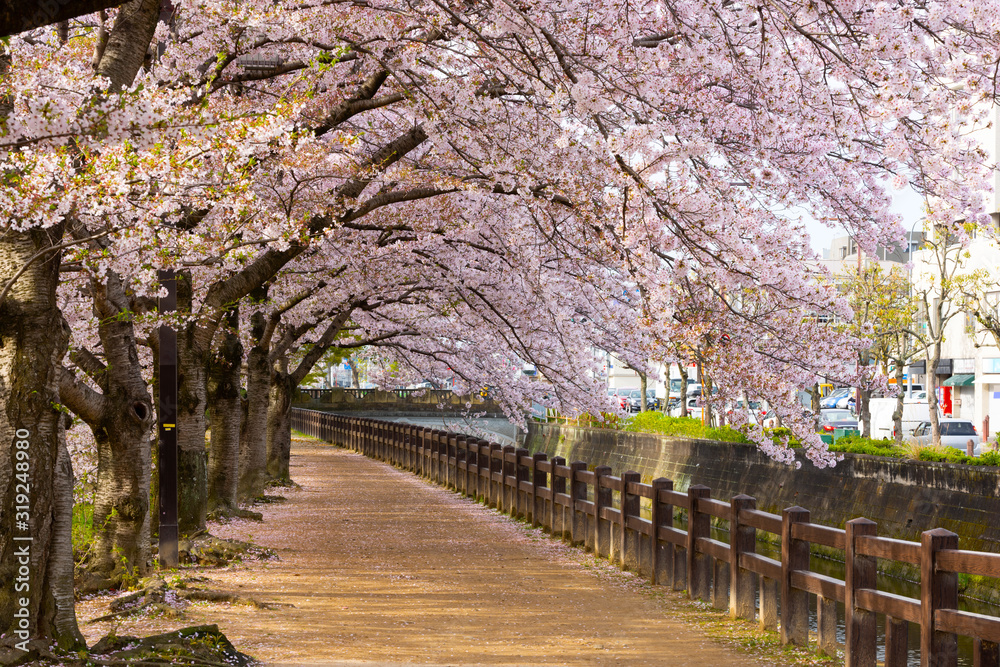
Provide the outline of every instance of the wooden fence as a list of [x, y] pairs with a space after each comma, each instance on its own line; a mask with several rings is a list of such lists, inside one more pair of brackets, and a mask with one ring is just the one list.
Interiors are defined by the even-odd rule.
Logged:
[[[940, 528], [923, 532], [919, 543], [876, 536], [876, 523], [862, 517], [847, 522], [844, 530], [810, 523], [808, 509], [792, 506], [778, 515], [756, 510], [756, 499], [742, 494], [727, 500], [711, 498], [709, 487], [692, 484], [685, 493], [674, 491], [672, 481], [661, 478], [644, 485], [636, 471], [615, 476], [607, 465], [588, 470], [586, 462], [571, 462], [455, 433], [400, 423], [340, 416], [295, 408], [292, 419], [293, 429], [393, 464], [484, 502], [607, 558], [660, 584], [681, 590], [737, 617], [758, 621], [763, 629], [780, 630], [781, 642], [805, 646], [809, 642], [810, 596], [816, 596], [818, 648], [831, 655], [836, 654], [837, 601], [845, 606], [846, 664], [851, 667], [875, 667], [877, 648], [876, 614], [885, 614], [885, 667], [904, 667], [907, 663], [909, 623], [919, 624], [921, 666], [942, 667], [958, 665], [957, 635], [973, 637], [974, 666], [1000, 667], [1000, 618], [958, 610], [958, 574], [1000, 577], [1000, 554], [958, 550], [958, 535]], [[921, 571], [920, 599], [876, 590], [876, 558], [915, 564]], [[809, 571], [810, 544], [818, 544], [844, 552], [846, 581]], [[780, 539], [780, 561], [756, 553], [758, 530]], [[729, 527], [729, 543], [712, 538], [710, 530], [713, 517]], [[673, 525], [677, 509], [686, 513], [687, 531]], [[642, 505], [647, 505], [649, 518], [643, 518]]]

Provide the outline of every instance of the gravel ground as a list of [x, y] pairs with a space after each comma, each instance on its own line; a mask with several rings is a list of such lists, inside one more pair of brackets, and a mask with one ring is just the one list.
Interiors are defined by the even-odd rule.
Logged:
[[[691, 603], [679, 601], [673, 594], [655, 593], [638, 578], [618, 570], [491, 510], [394, 468], [347, 451], [302, 439], [294, 440], [291, 475], [302, 488], [284, 491], [286, 503], [263, 506], [264, 523], [240, 521], [210, 527], [216, 536], [248, 540], [276, 550], [278, 560], [245, 562], [222, 569], [197, 571], [213, 587], [285, 606], [262, 610], [239, 604], [192, 603], [181, 618], [142, 618], [83, 625], [90, 643], [113, 628], [118, 635], [160, 632], [198, 623], [215, 621], [237, 647], [269, 664], [404, 665], [599, 665], [658, 666], [771, 664], [707, 637], [691, 615]], [[78, 603], [81, 623], [107, 612], [108, 596]]]

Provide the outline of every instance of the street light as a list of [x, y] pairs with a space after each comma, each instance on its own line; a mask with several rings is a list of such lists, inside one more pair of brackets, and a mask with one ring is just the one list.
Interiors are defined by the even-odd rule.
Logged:
[[[158, 399], [159, 441], [158, 459], [159, 489], [159, 562], [162, 568], [176, 568], [178, 563], [177, 435], [177, 332], [172, 326], [162, 324], [159, 328], [159, 395]], [[161, 286], [167, 288], [167, 295], [159, 299], [158, 309], [160, 313], [176, 311], [177, 291], [176, 276], [174, 270], [159, 270], [158, 276]]]
[[[925, 218], [918, 218], [913, 223], [907, 240], [908, 246], [908, 280], [907, 282], [908, 292], [911, 302], [913, 289], [912, 280], [913, 258], [914, 247], [913, 238], [915, 234], [915, 227], [918, 222], [925, 222]], [[906, 393], [908, 397], [912, 396], [912, 372], [907, 372], [907, 391]], [[925, 368], [925, 371], [930, 370]]]

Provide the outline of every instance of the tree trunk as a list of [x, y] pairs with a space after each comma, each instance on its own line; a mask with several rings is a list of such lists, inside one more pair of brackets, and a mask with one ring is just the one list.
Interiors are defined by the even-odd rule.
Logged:
[[289, 483], [291, 414], [292, 395], [297, 387], [316, 364], [330, 348], [351, 314], [352, 309], [348, 308], [331, 319], [322, 336], [314, 343], [293, 371], [289, 371], [287, 353], [280, 354], [275, 360], [271, 375], [271, 386], [268, 419], [267, 467], [269, 475], [280, 482]]
[[271, 374], [269, 402], [267, 420], [267, 472], [271, 478], [283, 483], [290, 483], [289, 465], [290, 461], [290, 416], [292, 392], [293, 390], [288, 372], [287, 358], [283, 357], [277, 363]]
[[810, 392], [811, 398], [811, 410], [813, 414], [813, 427], [814, 431], [818, 430], [821, 407], [821, 399], [819, 383], [815, 383]]
[[[206, 433], [207, 381], [208, 351], [197, 323], [190, 323], [178, 335], [177, 473], [178, 485], [178, 529], [183, 536], [205, 529], [207, 513], [207, 452], [205, 442]], [[178, 312], [191, 313], [192, 287], [190, 272], [179, 272], [177, 276]]]
[[[43, 638], [56, 641], [63, 648], [83, 648], [85, 644], [77, 625], [74, 603], [71, 531], [72, 499], [72, 470], [65, 444], [63, 414], [59, 408], [59, 366], [68, 346], [68, 330], [55, 301], [61, 259], [57, 252], [34, 264], [19, 278], [0, 307], [0, 508], [0, 623], [0, 634], [11, 634], [20, 640]], [[63, 232], [62, 224], [47, 229], [22, 232], [7, 231], [0, 243], [0, 285], [5, 284], [36, 252], [59, 243]]]
[[251, 320], [251, 329], [255, 345], [249, 352], [246, 364], [247, 384], [246, 413], [242, 428], [240, 444], [240, 477], [238, 494], [239, 500], [249, 500], [261, 494], [267, 479], [267, 453], [268, 409], [271, 371], [268, 359], [269, 347], [261, 341], [265, 325], [265, 317], [260, 313], [255, 313]]
[[641, 394], [640, 399], [640, 412], [644, 412], [647, 411], [647, 398], [646, 394], [647, 390], [647, 375], [644, 373], [639, 373], [640, 379], [640, 390]]
[[110, 272], [103, 283], [92, 281], [94, 313], [99, 322], [98, 333], [107, 363], [103, 364], [94, 356], [83, 350], [72, 355], [79, 366], [87, 368], [102, 390], [101, 395], [78, 382], [71, 373], [65, 372], [61, 385], [63, 402], [87, 423], [94, 434], [98, 453], [98, 460], [93, 519], [95, 538], [89, 569], [109, 581], [108, 585], [119, 585], [123, 579], [147, 573], [150, 557], [150, 515], [151, 447], [153, 436], [154, 413], [152, 403], [139, 361], [133, 321], [130, 316], [129, 299], [119, 277]]
[[227, 316], [228, 325], [219, 350], [212, 361], [210, 384], [213, 388], [211, 410], [211, 439], [209, 481], [209, 509], [214, 512], [229, 512], [238, 509], [237, 491], [239, 480], [239, 465], [242, 410], [240, 391], [241, 370], [243, 357], [243, 348], [238, 335], [238, 309], [232, 308]]
[[895, 375], [897, 391], [896, 406], [892, 415], [893, 427], [893, 438], [897, 444], [901, 443], [903, 438], [902, 419], [904, 408], [905, 395], [903, 385], [903, 381], [904, 367], [901, 360], [897, 360], [895, 367]]
[[683, 362], [679, 361], [678, 364], [679, 372], [681, 380], [680, 403], [681, 408], [680, 413], [681, 417], [689, 417], [687, 398], [687, 392], [688, 374], [687, 369]]
[[938, 381], [936, 371], [936, 367], [940, 358], [941, 342], [935, 342], [931, 347], [931, 352], [928, 356], [927, 361], [927, 397], [929, 409], [929, 418], [932, 428], [932, 441], [934, 446], [941, 446], [941, 441], [940, 425], [938, 414], [938, 402], [937, 395]]
[[871, 438], [871, 421], [870, 406], [871, 390], [866, 387], [858, 389], [858, 416], [859, 422], [862, 426], [861, 436], [867, 438]]
[[111, 79], [113, 88], [118, 89], [130, 85], [144, 62], [159, 18], [161, 0], [131, 0], [120, 8], [113, 28], [110, 34], [97, 70], [97, 74]]
[[663, 407], [663, 412], [669, 416], [670, 414], [671, 390], [671, 363], [667, 363], [666, 376], [665, 397]]

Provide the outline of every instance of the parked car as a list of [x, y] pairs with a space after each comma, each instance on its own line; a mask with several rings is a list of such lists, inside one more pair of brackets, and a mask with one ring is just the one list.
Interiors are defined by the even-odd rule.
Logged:
[[[894, 425], [892, 418], [897, 406], [897, 399], [893, 396], [883, 398], [873, 398], [869, 403], [869, 409], [871, 417], [871, 433], [873, 438], [895, 438]], [[904, 402], [901, 423], [904, 438], [911, 435], [912, 431], [923, 422], [929, 421], [930, 415], [929, 407], [926, 400], [915, 402]], [[940, 418], [941, 414], [939, 409], [938, 413]]]
[[850, 393], [850, 388], [845, 387], [834, 390], [820, 401], [820, 409], [836, 408], [840, 400], [843, 399], [848, 398]]
[[[770, 429], [778, 428], [778, 421], [776, 413], [773, 409], [768, 409], [763, 415], [761, 421], [763, 428]], [[813, 415], [812, 410], [803, 410], [802, 415], [804, 419], [811, 419]]]
[[[628, 397], [623, 393], [620, 394], [618, 389], [608, 389], [608, 395], [609, 401], [612, 405], [624, 410], [628, 410]], [[629, 390], [620, 390], [623, 392], [627, 392]]]
[[627, 399], [628, 403], [627, 407], [630, 412], [639, 412], [641, 409], [641, 389], [633, 389], [627, 391]]
[[761, 401], [752, 400], [745, 402], [741, 399], [734, 402], [727, 411], [727, 415], [731, 417], [735, 411], [746, 414], [748, 423], [752, 424], [756, 424], [764, 418], [768, 411]]
[[[966, 452], [968, 440], [972, 440], [974, 446], [973, 453], [976, 456], [980, 455], [982, 448], [982, 441], [974, 424], [969, 420], [953, 418], [940, 418], [939, 423], [941, 434], [941, 445], [951, 447]], [[910, 442], [921, 446], [931, 444], [933, 440], [931, 422], [926, 421], [921, 423], [914, 429]]]
[[[689, 397], [685, 399], [688, 411], [688, 416], [695, 418], [700, 419], [704, 408], [699, 404], [700, 400], [698, 397]], [[668, 413], [670, 416], [677, 417], [681, 416], [682, 413], [680, 400], [677, 400], [672, 406]]]
[[819, 430], [825, 432], [832, 432], [836, 429], [858, 429], [858, 421], [854, 414], [847, 410], [837, 409], [824, 409], [820, 411]]
[[856, 388], [849, 388], [847, 394], [839, 399], [834, 407], [841, 409], [845, 409], [854, 412], [854, 408], [856, 404], [856, 396], [857, 392]]

